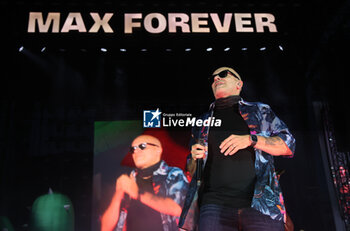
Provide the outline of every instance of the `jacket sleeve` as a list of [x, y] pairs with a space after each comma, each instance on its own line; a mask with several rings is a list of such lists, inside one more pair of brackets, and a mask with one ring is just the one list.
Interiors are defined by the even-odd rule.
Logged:
[[266, 127], [269, 134], [269, 136], [279, 136], [285, 143], [291, 151], [293, 154], [287, 157], [293, 157], [295, 150], [295, 139], [289, 130], [287, 126], [283, 121], [279, 119], [268, 105], [264, 105], [263, 112], [263, 126], [265, 126]]
[[188, 179], [187, 178], [181, 169], [176, 167], [173, 167], [170, 173], [169, 173], [167, 181], [168, 181], [168, 196], [171, 198], [178, 204], [182, 207], [184, 202], [185, 198], [189, 185]]

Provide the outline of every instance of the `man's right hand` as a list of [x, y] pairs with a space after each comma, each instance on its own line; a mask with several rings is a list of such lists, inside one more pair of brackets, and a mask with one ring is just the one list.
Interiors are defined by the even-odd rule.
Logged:
[[119, 193], [126, 193], [133, 199], [137, 199], [138, 197], [139, 190], [136, 182], [133, 176], [129, 176], [125, 174], [123, 174], [117, 179], [116, 184], [116, 192]]
[[205, 158], [207, 150], [207, 146], [204, 146], [200, 144], [194, 144], [193, 146], [192, 144], [191, 151], [192, 159], [194, 160], [201, 159]]

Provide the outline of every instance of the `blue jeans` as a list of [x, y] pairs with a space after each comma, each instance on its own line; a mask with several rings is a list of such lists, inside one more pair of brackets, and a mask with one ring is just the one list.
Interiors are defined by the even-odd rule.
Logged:
[[283, 221], [274, 220], [268, 216], [252, 208], [246, 208], [238, 209], [226, 207], [214, 204], [206, 204], [200, 207], [199, 227], [199, 231], [261, 231], [284, 231], [284, 225]]

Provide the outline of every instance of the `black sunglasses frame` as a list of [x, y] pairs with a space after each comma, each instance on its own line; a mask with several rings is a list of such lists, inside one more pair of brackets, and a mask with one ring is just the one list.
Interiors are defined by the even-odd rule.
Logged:
[[212, 82], [214, 81], [212, 80], [216, 77], [214, 76], [219, 76], [221, 78], [226, 78], [229, 72], [232, 76], [233, 76], [239, 80], [241, 80], [238, 76], [229, 70], [224, 70], [220, 72], [216, 74], [215, 74], [208, 78], [209, 81]]
[[158, 147], [158, 145], [151, 143], [143, 142], [145, 143], [142, 143], [136, 146], [131, 146], [129, 150], [129, 151], [132, 155], [136, 149], [139, 148], [141, 150], [143, 150], [147, 148], [147, 145], [156, 146]]

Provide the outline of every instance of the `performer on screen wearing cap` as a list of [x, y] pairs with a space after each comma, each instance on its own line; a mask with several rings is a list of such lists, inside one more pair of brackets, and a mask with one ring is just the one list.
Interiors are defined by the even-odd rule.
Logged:
[[188, 180], [180, 168], [168, 166], [161, 158], [163, 149], [159, 140], [153, 136], [147, 135], [142, 135], [134, 139], [130, 149], [136, 168], [130, 175], [121, 175], [116, 182], [116, 191], [109, 206], [103, 215], [101, 221], [101, 231], [124, 230], [130, 231], [145, 230], [159, 231], [168, 230], [168, 231], [179, 230], [178, 225], [178, 220], [188, 187]]
[[[281, 190], [275, 171], [273, 157], [278, 156], [293, 156], [295, 148], [295, 140], [285, 124], [274, 113], [268, 105], [258, 102], [253, 103], [244, 101], [240, 96], [243, 85], [242, 79], [234, 69], [227, 67], [221, 67], [214, 71], [210, 79], [212, 90], [216, 100], [211, 105], [209, 111], [203, 115], [203, 119], [214, 117], [222, 120], [221, 127], [204, 127], [197, 129], [193, 129], [193, 143], [186, 167], [193, 175], [180, 219], [179, 226], [187, 230], [212, 231], [230, 230], [257, 231], [279, 231], [284, 230], [284, 224], [286, 213]], [[201, 179], [196, 180], [198, 171], [195, 171], [198, 159], [203, 159], [202, 167], [203, 173]], [[202, 140], [201, 144], [197, 140]]]

